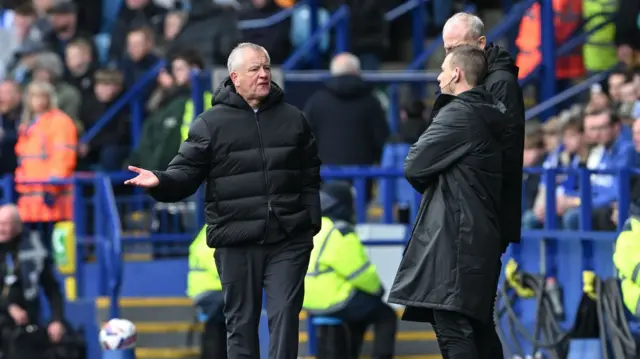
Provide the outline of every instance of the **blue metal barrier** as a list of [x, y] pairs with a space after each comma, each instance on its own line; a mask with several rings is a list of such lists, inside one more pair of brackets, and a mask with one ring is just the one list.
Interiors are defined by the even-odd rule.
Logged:
[[601, 82], [606, 79], [610, 71], [607, 71], [596, 74], [584, 81], [578, 84], [573, 86], [526, 111], [525, 116], [526, 120], [540, 116], [547, 111], [552, 110], [557, 105], [569, 99], [579, 95], [585, 91], [589, 90], [592, 85]]
[[112, 181], [108, 176], [98, 176], [96, 179], [96, 188], [100, 190], [101, 208], [105, 210], [105, 217], [101, 219], [104, 226], [104, 236], [101, 244], [104, 249], [103, 253], [108, 286], [108, 291], [110, 299], [110, 318], [119, 318], [119, 300], [120, 290], [122, 283], [122, 273], [123, 269], [122, 258], [122, 227], [118, 210], [116, 204]]

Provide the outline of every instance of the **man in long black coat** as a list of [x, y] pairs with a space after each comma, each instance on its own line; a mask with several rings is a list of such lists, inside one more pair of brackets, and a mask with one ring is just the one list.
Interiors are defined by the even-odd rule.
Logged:
[[503, 198], [501, 215], [502, 225], [501, 232], [503, 244], [506, 250], [508, 243], [519, 243], [521, 238], [522, 198], [522, 177], [523, 163], [525, 110], [522, 92], [518, 80], [518, 68], [508, 52], [504, 49], [492, 43], [487, 44], [484, 34], [484, 25], [481, 19], [473, 14], [465, 13], [457, 13], [448, 20], [443, 28], [443, 44], [447, 52], [459, 45], [472, 45], [484, 50], [487, 60], [488, 70], [482, 82], [487, 91], [493, 95], [494, 99], [503, 103], [506, 108], [506, 131], [504, 143], [507, 149], [503, 177], [502, 199]]
[[414, 188], [424, 196], [414, 228], [390, 293], [389, 302], [405, 305], [404, 320], [429, 322], [433, 324], [443, 356], [449, 359], [487, 359], [502, 358], [502, 348], [493, 324], [493, 306], [501, 267], [500, 258], [503, 251], [501, 240], [501, 201], [504, 148], [502, 144], [506, 131], [505, 107], [479, 84], [487, 70], [486, 58], [482, 50], [472, 46], [458, 46], [445, 57], [439, 80], [442, 93], [433, 106], [430, 126], [412, 147], [405, 162], [405, 176]]

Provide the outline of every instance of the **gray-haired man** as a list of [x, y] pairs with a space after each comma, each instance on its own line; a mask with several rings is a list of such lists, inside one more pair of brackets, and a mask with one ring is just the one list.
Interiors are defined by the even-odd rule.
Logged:
[[320, 229], [320, 163], [313, 135], [301, 111], [284, 102], [284, 93], [271, 79], [270, 59], [266, 49], [254, 44], [242, 43], [229, 54], [228, 67], [230, 75], [214, 93], [213, 107], [202, 114], [193, 122], [188, 137], [166, 171], [151, 171], [129, 166], [138, 176], [125, 183], [150, 189], [151, 196], [160, 201], [175, 202], [191, 195], [205, 182], [205, 213], [207, 225], [207, 244], [216, 249], [215, 258], [225, 303], [224, 311], [228, 335], [228, 359], [260, 359], [258, 328], [262, 307], [262, 289], [266, 292], [270, 337], [269, 359], [297, 359], [298, 347], [299, 313], [304, 299], [304, 280], [313, 244], [313, 237]]

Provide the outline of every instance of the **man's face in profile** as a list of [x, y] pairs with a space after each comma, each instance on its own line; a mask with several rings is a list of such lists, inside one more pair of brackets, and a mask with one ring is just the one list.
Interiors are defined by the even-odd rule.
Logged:
[[448, 54], [445, 58], [441, 67], [441, 72], [437, 79], [438, 80], [441, 93], [446, 94], [453, 94], [452, 84], [456, 79], [456, 74], [455, 70], [451, 65], [451, 59], [452, 55]]

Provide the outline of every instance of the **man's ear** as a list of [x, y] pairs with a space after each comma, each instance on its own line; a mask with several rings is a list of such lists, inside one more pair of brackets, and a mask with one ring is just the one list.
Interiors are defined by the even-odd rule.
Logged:
[[479, 48], [484, 50], [484, 49], [486, 45], [486, 38], [485, 36], [481, 36], [478, 40], [478, 46]]
[[230, 74], [230, 78], [232, 81], [234, 85], [236, 85], [237, 75], [237, 73], [235, 72], [231, 72]]

